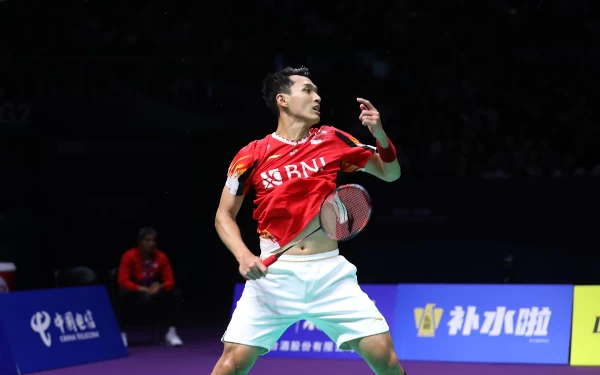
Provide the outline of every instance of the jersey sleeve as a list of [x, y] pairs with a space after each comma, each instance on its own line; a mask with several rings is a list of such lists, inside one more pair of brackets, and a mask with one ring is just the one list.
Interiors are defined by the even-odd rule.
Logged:
[[255, 144], [254, 142], [249, 144], [240, 150], [235, 157], [229, 167], [227, 175], [226, 185], [229, 189], [232, 195], [239, 196], [246, 195], [252, 186], [252, 178], [254, 170], [256, 169], [257, 161], [254, 156]]
[[138, 291], [140, 286], [131, 280], [131, 276], [134, 272], [133, 267], [134, 260], [133, 260], [131, 252], [127, 250], [122, 256], [118, 272], [118, 283], [120, 287], [129, 290], [134, 291]]
[[339, 140], [342, 151], [342, 171], [347, 172], [354, 172], [363, 170], [366, 164], [377, 150], [374, 146], [364, 144], [350, 134], [335, 128], [335, 137]]

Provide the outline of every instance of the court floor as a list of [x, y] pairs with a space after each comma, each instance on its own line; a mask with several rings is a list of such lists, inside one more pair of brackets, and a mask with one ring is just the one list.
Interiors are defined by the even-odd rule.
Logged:
[[[86, 365], [47, 371], [36, 373], [46, 375], [120, 375], [143, 374], [148, 375], [157, 374], [175, 374], [188, 375], [209, 374], [218, 358], [222, 348], [219, 341], [189, 343], [182, 348], [171, 348], [160, 346], [141, 346], [129, 348], [129, 357], [124, 359], [94, 363]], [[418, 362], [403, 361], [404, 366], [410, 375], [553, 375], [600, 375], [600, 367], [539, 366], [535, 365], [506, 365]], [[353, 375], [374, 374], [362, 360], [320, 360], [273, 358], [264, 357], [259, 359], [250, 374], [275, 375], [336, 374]]]

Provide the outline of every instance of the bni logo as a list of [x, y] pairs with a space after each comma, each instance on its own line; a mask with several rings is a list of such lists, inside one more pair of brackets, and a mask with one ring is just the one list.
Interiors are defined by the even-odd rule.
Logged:
[[432, 303], [425, 305], [425, 308], [414, 308], [414, 314], [418, 337], [435, 337], [435, 332], [439, 326], [440, 321], [443, 314], [443, 309], [435, 307], [437, 304]]

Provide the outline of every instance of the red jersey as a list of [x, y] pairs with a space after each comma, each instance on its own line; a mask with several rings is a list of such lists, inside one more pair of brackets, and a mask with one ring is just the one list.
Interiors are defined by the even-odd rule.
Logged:
[[365, 145], [347, 133], [330, 126], [322, 126], [318, 128], [311, 128], [307, 137], [297, 142], [287, 140], [273, 133], [260, 140], [253, 141], [240, 150], [229, 167], [226, 185], [232, 194], [238, 196], [245, 195], [251, 189], [255, 189], [256, 195], [253, 217], [257, 222], [261, 250], [263, 254], [275, 251], [296, 237], [318, 213], [322, 201], [329, 192], [336, 188], [336, 180], [338, 171], [351, 172], [362, 170], [377, 148]]
[[140, 286], [149, 286], [156, 281], [161, 281], [165, 290], [171, 290], [175, 284], [172, 269], [167, 256], [161, 251], [155, 248], [153, 257], [150, 261], [144, 262], [139, 248], [132, 248], [123, 254], [119, 268], [118, 283], [121, 288], [128, 289], [134, 291], [138, 291]]

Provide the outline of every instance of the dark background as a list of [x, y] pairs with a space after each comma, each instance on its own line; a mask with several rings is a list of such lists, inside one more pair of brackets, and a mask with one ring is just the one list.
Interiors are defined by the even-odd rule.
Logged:
[[[242, 281], [234, 258], [221, 243], [214, 228], [214, 216], [229, 164], [240, 147], [275, 130], [277, 122], [261, 101], [260, 82], [267, 73], [288, 65], [309, 67], [322, 97], [323, 123], [348, 131], [365, 143], [373, 143], [370, 134], [359, 124], [356, 97], [368, 98], [382, 112], [384, 128], [399, 150], [404, 176], [391, 184], [360, 173], [342, 176], [341, 182], [358, 182], [367, 188], [374, 199], [374, 217], [364, 232], [351, 242], [341, 244], [342, 253], [358, 266], [361, 283], [600, 283], [598, 228], [600, 173], [597, 78], [600, 64], [598, 5], [591, 1], [385, 1], [263, 1], [203, 3], [187, 1], [119, 2], [85, 1], [21, 2], [0, 0], [0, 260], [16, 262], [20, 290], [53, 287], [53, 269], [82, 265], [95, 269], [103, 282], [126, 249], [134, 246], [138, 229], [149, 224], [159, 230], [159, 247], [170, 256], [178, 285], [184, 290], [187, 322], [228, 322], [234, 283]], [[258, 252], [258, 238], [251, 217], [251, 199], [247, 199], [238, 219], [247, 243]], [[513, 271], [507, 269], [505, 258], [512, 256]]]

